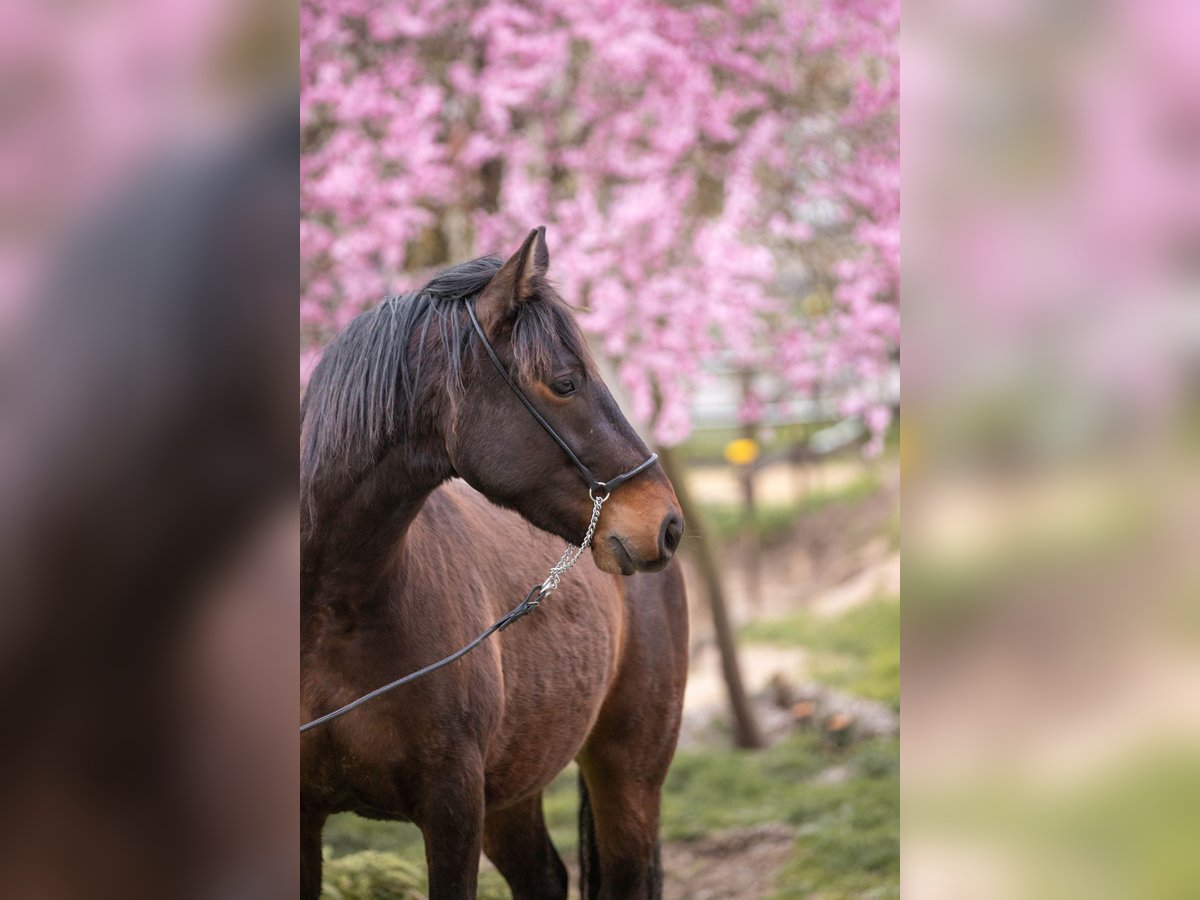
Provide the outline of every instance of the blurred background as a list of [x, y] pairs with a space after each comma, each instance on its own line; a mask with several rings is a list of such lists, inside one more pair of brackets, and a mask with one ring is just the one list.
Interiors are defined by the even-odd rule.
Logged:
[[905, 6], [904, 56], [905, 552], [903, 803], [904, 894], [916, 898], [1195, 897], [1200, 887], [1200, 666], [1198, 662], [1197, 437], [1200, 241], [1200, 32], [1195, 3], [1157, 2], [960, 4], [917, 0]]
[[[681, 553], [692, 606], [691, 670], [680, 749], [665, 791], [663, 829], [668, 898], [895, 897], [899, 890], [899, 240], [898, 3], [885, 0], [787, 0], [778, 3], [470, 2], [319, 0], [301, 8], [301, 382], [333, 333], [387, 295], [417, 288], [440, 268], [482, 254], [510, 255], [533, 226], [546, 224], [553, 281], [578, 314], [614, 394], [663, 458], [689, 521]], [[327, 826], [326, 891], [331, 898], [421, 897], [426, 887], [421, 836], [415, 828], [342, 815]], [[568, 770], [547, 795], [547, 814], [559, 851], [575, 866], [576, 774]], [[485, 861], [481, 896], [508, 897], [502, 881]]]

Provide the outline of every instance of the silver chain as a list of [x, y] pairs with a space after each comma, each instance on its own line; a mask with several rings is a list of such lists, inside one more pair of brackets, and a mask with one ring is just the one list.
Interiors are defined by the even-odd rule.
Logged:
[[589, 495], [593, 502], [593, 507], [591, 520], [581, 543], [577, 546], [569, 544], [559, 561], [551, 568], [538, 593], [537, 602], [544, 600], [547, 596], [558, 588], [562, 576], [577, 563], [584, 552], [590, 545], [596, 529], [602, 506], [609, 496], [608, 492], [598, 497], [589, 489]]

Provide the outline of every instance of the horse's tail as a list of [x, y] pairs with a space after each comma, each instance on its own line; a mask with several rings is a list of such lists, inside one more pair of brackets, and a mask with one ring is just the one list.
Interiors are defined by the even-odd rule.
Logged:
[[660, 900], [663, 896], [663, 878], [661, 844], [661, 840], [656, 840], [649, 881], [649, 897], [653, 900]]
[[[595, 823], [586, 782], [581, 771], [579, 777], [580, 810], [579, 815], [579, 837], [580, 891], [582, 900], [597, 900], [600, 895], [601, 883], [599, 854], [596, 840]], [[649, 878], [649, 900], [661, 900], [663, 888], [663, 881], [661, 855], [661, 842], [656, 842]]]
[[582, 900], [596, 900], [600, 894], [600, 866], [594, 819], [592, 812], [589, 795], [585, 779], [581, 770], [579, 777], [579, 792], [580, 796], [579, 823], [580, 892]]

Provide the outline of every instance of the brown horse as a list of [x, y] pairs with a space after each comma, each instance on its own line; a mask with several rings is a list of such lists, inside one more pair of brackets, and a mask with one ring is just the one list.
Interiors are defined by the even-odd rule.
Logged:
[[[650, 454], [606, 390], [569, 310], [547, 282], [544, 229], [536, 229], [507, 263], [486, 257], [451, 268], [414, 294], [390, 299], [352, 322], [328, 347], [309, 384], [302, 411], [302, 723], [455, 651], [514, 606], [563, 551], [559, 538], [579, 543], [593, 507], [579, 471], [493, 368], [469, 322], [469, 303], [507, 371], [585, 465], [603, 479], [630, 470]], [[414, 823], [423, 831], [432, 899], [474, 898], [481, 848], [506, 878], [516, 898], [566, 898], [568, 878], [543, 822], [542, 791], [573, 758], [580, 764], [582, 893], [585, 898], [645, 898], [661, 896], [658, 829], [661, 788], [676, 745], [686, 673], [687, 621], [684, 587], [678, 567], [668, 565], [682, 533], [682, 518], [672, 485], [657, 463], [615, 490], [603, 508], [591, 551], [540, 608], [459, 661], [302, 735], [302, 897], [314, 900], [321, 892], [321, 835], [326, 816], [339, 811]]]

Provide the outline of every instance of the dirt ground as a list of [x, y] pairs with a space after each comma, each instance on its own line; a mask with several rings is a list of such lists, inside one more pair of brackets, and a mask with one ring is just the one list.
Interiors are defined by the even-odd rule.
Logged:
[[[732, 829], [706, 835], [695, 840], [664, 842], [662, 849], [663, 870], [668, 874], [663, 887], [663, 900], [753, 900], [770, 896], [776, 887], [779, 874], [789, 859], [796, 835], [795, 829], [780, 823], [768, 823], [749, 827]], [[577, 899], [578, 862], [572, 853], [564, 858], [569, 874], [572, 900]]]
[[779, 823], [769, 823], [746, 828], [734, 829], [708, 835], [694, 841], [668, 843], [663, 847], [663, 864], [670, 877], [664, 887], [664, 900], [728, 900], [732, 898], [757, 898], [769, 896], [775, 886], [778, 874], [789, 858], [796, 835], [794, 829]]

